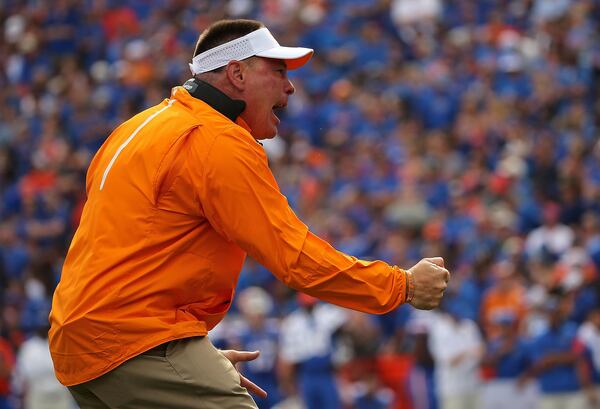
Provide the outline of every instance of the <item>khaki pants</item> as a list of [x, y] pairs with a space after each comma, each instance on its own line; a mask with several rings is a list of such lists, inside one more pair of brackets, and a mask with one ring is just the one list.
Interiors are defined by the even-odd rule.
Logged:
[[240, 378], [235, 368], [212, 344], [206, 336], [173, 341], [169, 343], [164, 356], [140, 355], [129, 360], [105, 375], [82, 384], [68, 388], [82, 409], [224, 409], [230, 408], [257, 409], [256, 405], [246, 389], [240, 386]]
[[529, 382], [521, 387], [517, 385], [516, 379], [493, 379], [486, 383], [481, 389], [480, 404], [482, 409], [525, 409], [536, 408], [539, 397], [539, 392], [537, 386], [534, 382]]
[[69, 393], [66, 388], [53, 391], [46, 391], [42, 392], [30, 390], [25, 394], [23, 408], [26, 409], [72, 409], [74, 404], [70, 394]]
[[478, 395], [474, 393], [464, 393], [464, 394], [453, 396], [448, 396], [440, 398], [440, 405], [442, 409], [475, 409], [479, 408], [478, 401]]
[[586, 406], [584, 397], [582, 392], [573, 392], [571, 393], [549, 394], [542, 395], [539, 407], [542, 409], [584, 409]]

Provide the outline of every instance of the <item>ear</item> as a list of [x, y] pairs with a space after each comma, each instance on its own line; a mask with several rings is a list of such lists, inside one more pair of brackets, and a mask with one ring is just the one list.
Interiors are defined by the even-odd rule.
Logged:
[[242, 62], [233, 60], [229, 62], [225, 68], [227, 78], [232, 85], [239, 91], [243, 91], [245, 88], [245, 66]]

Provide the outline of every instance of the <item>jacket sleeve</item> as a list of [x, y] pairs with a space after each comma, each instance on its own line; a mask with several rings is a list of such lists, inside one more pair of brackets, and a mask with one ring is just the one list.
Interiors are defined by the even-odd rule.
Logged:
[[261, 146], [238, 131], [232, 130], [218, 136], [202, 161], [202, 173], [195, 178], [199, 203], [205, 216], [213, 228], [223, 236], [237, 244], [288, 286], [334, 304], [369, 313], [385, 313], [403, 303], [405, 298], [405, 276], [402, 270], [381, 261], [366, 262], [338, 251], [326, 242], [310, 232], [305, 224], [301, 222], [289, 206], [286, 198], [282, 195], [268, 166], [267, 158]]

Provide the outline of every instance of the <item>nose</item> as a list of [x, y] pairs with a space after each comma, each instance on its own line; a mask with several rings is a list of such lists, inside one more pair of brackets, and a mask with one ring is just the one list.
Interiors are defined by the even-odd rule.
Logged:
[[284, 91], [287, 95], [291, 95], [295, 92], [295, 88], [291, 81], [288, 79], [286, 79], [286, 83], [285, 86]]

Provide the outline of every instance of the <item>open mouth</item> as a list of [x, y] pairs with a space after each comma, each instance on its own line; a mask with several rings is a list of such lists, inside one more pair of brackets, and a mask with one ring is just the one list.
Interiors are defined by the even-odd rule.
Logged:
[[274, 105], [273, 104], [272, 111], [273, 115], [276, 119], [278, 122], [279, 120], [277, 113], [282, 111], [287, 105], [285, 102], [281, 102]]

